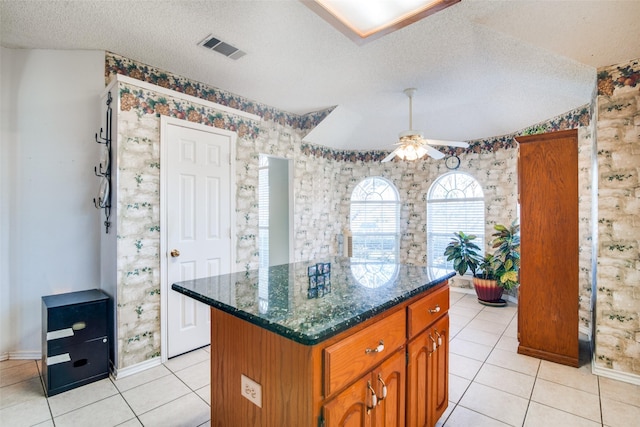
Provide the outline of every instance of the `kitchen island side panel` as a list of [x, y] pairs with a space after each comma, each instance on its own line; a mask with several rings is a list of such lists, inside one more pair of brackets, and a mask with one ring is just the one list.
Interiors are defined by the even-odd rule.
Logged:
[[[303, 345], [233, 316], [215, 308], [211, 308], [211, 425], [220, 427], [237, 426], [259, 426], [266, 427], [279, 425], [286, 426], [307, 425], [318, 413], [319, 408], [314, 408], [314, 392], [319, 393], [321, 385], [320, 376], [321, 350], [313, 346]], [[261, 385], [262, 393], [262, 409], [242, 395], [241, 374]]]

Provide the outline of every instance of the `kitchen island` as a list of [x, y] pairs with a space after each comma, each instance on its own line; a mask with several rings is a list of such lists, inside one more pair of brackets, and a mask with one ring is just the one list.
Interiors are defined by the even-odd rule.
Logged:
[[211, 426], [245, 426], [424, 425], [434, 425], [446, 408], [448, 399], [448, 322], [449, 292], [447, 282], [454, 274], [445, 270], [385, 263], [361, 262], [348, 258], [332, 258], [309, 262], [302, 262], [176, 283], [172, 285], [172, 289], [211, 306]]

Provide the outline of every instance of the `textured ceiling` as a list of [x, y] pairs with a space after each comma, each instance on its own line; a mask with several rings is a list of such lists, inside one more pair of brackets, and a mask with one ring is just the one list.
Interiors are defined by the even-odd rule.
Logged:
[[[590, 102], [598, 67], [640, 58], [640, 1], [505, 1], [463, 0], [452, 7], [377, 40], [358, 46], [297, 0], [261, 1], [99, 1], [91, 0], [61, 1], [1, 0], [0, 5], [1, 45], [10, 48], [69, 49], [106, 50], [237, 94], [288, 112], [302, 114], [337, 105], [334, 117], [309, 136], [313, 143], [343, 149], [391, 149], [399, 132], [408, 128], [408, 101], [402, 89], [416, 87], [413, 125], [433, 139], [468, 140], [506, 134]], [[248, 53], [237, 62], [197, 46], [210, 33]]]

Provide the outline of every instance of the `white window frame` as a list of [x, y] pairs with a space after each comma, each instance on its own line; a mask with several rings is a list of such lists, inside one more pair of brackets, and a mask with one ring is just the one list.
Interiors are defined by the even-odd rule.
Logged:
[[429, 267], [453, 270], [452, 261], [447, 262], [443, 254], [446, 246], [453, 238], [453, 233], [460, 231], [477, 236], [475, 242], [481, 249], [481, 254], [484, 255], [485, 227], [485, 209], [484, 192], [479, 181], [469, 173], [458, 171], [453, 171], [442, 175], [436, 179], [430, 187], [427, 196], [427, 225], [426, 229], [427, 247], [427, 263]]
[[[388, 179], [378, 176], [373, 176], [361, 180], [352, 192], [350, 208], [350, 227], [352, 235], [352, 258], [356, 261], [371, 261], [387, 263], [397, 263], [399, 258], [399, 248], [400, 198], [396, 186]], [[386, 189], [392, 190], [394, 200], [381, 198], [380, 192], [374, 191], [368, 192], [365, 188], [371, 180], [381, 180], [387, 185]], [[366, 241], [374, 242], [377, 240], [381, 251], [372, 251], [362, 252], [357, 248]], [[394, 218], [380, 222], [378, 217], [385, 213], [392, 214]], [[385, 251], [384, 247], [393, 238], [393, 251]], [[357, 196], [360, 188], [366, 194], [363, 199]], [[370, 230], [364, 231], [365, 224], [373, 224]], [[364, 213], [366, 217], [360, 217]]]

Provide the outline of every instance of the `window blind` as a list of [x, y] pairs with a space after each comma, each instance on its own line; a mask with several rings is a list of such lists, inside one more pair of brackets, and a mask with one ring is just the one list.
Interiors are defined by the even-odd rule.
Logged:
[[360, 260], [393, 262], [397, 260], [399, 248], [399, 211], [400, 207], [398, 193], [392, 183], [383, 178], [373, 176], [362, 181], [357, 185], [352, 194], [350, 210], [350, 226], [352, 234], [353, 258]]
[[[475, 242], [481, 249], [481, 254], [484, 254], [485, 226], [484, 216], [485, 206], [483, 197], [464, 197], [464, 192], [457, 189], [455, 186], [447, 188], [447, 198], [429, 199], [427, 203], [427, 260], [430, 267], [449, 269], [453, 270], [453, 262], [447, 262], [444, 253], [446, 247], [453, 238], [453, 233], [462, 231], [466, 234], [472, 234], [477, 236]], [[445, 176], [449, 182], [457, 182], [449, 176]], [[464, 182], [465, 187], [469, 185], [468, 175]], [[433, 185], [440, 185], [437, 180]], [[450, 197], [454, 193], [458, 197]]]

